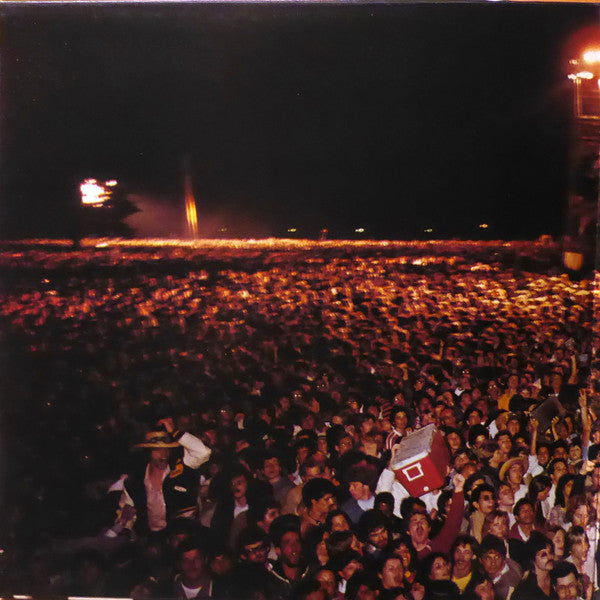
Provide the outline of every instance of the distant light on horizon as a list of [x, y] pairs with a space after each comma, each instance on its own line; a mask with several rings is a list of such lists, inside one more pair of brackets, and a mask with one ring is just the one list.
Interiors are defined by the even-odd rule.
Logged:
[[572, 73], [568, 75], [568, 78], [572, 80], [583, 79], [592, 79], [594, 76], [592, 72], [586, 71], [581, 71], [576, 73]]
[[101, 206], [110, 199], [111, 195], [110, 191], [106, 189], [105, 185], [99, 184], [96, 179], [88, 178], [83, 181], [80, 185], [81, 200], [82, 204], [92, 206]]
[[364, 233], [365, 231], [365, 229], [361, 227], [354, 230], [356, 231], [354, 232], [359, 233]]

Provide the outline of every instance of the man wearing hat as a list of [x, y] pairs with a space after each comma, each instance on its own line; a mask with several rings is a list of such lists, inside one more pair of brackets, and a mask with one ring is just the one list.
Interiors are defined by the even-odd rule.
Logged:
[[[123, 515], [127, 515], [125, 528], [130, 529], [134, 528], [140, 534], [156, 533], [164, 531], [171, 520], [180, 517], [194, 517], [198, 510], [197, 499], [199, 480], [197, 469], [210, 458], [211, 451], [202, 441], [189, 433], [176, 431], [171, 417], [157, 422], [162, 428], [146, 433], [144, 441], [134, 447], [150, 450], [149, 459], [144, 467], [123, 479], [123, 487], [119, 505], [117, 521], [123, 521]], [[183, 454], [172, 451], [183, 447]]]

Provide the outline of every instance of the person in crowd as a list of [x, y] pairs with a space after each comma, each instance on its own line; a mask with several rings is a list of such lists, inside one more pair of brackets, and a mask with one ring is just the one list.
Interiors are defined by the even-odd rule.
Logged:
[[[116, 529], [135, 529], [142, 534], [165, 532], [168, 524], [174, 519], [184, 517], [192, 518], [197, 516], [198, 510], [197, 498], [199, 481], [197, 471], [200, 466], [209, 459], [211, 451], [201, 440], [186, 432], [181, 433], [175, 430], [173, 420], [168, 417], [158, 422], [162, 429], [147, 432], [143, 442], [138, 443], [135, 447], [150, 450], [149, 459], [144, 468], [129, 475], [122, 479], [122, 492], [115, 526], [109, 533], [117, 534]], [[174, 457], [171, 451], [176, 448], [183, 448], [183, 456]], [[170, 459], [176, 460], [172, 465]]]

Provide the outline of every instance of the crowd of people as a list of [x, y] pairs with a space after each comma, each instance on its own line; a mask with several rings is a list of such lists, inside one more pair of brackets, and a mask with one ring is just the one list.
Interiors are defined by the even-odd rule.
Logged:
[[[347, 251], [323, 256], [317, 248], [295, 256], [221, 259], [217, 262], [161, 263], [159, 249], [145, 262], [108, 250], [102, 271], [84, 270], [86, 253], [95, 258], [99, 250], [77, 250], [76, 276], [55, 252], [38, 250], [23, 269], [7, 254], [0, 262], [10, 273], [1, 291], [0, 318], [3, 387], [10, 400], [2, 407], [2, 472], [4, 521], [1, 526], [0, 593], [61, 594], [155, 598], [427, 600], [437, 598], [589, 599], [598, 589], [600, 452], [600, 334], [594, 318], [593, 281], [446, 255], [447, 250], [420, 256], [368, 255]], [[444, 483], [419, 497], [411, 497], [394, 470], [394, 458], [411, 432], [432, 425], [448, 448], [448, 464], [438, 465]]]

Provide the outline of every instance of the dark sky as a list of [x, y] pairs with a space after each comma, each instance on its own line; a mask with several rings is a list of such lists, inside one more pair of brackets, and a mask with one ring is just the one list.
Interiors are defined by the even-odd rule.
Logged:
[[598, 10], [591, 5], [422, 4], [292, 4], [2, 5], [1, 10], [0, 79], [2, 195], [0, 205], [4, 233], [27, 229], [40, 236], [68, 229], [74, 194], [70, 191], [79, 177], [101, 175], [119, 178], [136, 195], [181, 202], [181, 159], [189, 153], [201, 220], [233, 224], [242, 233], [281, 234], [292, 225], [308, 235], [325, 226], [335, 235], [342, 235], [362, 225], [372, 237], [416, 237], [428, 226], [441, 236], [477, 236], [479, 223], [490, 222], [490, 236], [512, 238], [561, 232], [569, 176], [568, 149], [572, 105], [565, 50], [568, 39], [580, 29], [597, 23]]

